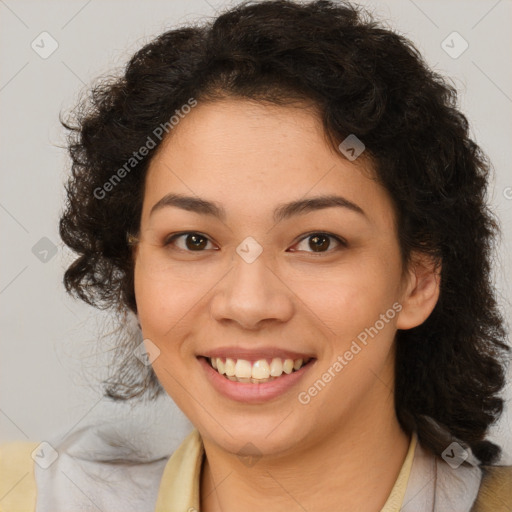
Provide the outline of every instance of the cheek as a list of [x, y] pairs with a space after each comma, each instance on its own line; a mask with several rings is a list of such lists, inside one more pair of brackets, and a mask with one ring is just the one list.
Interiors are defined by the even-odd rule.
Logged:
[[398, 268], [391, 268], [377, 258], [355, 258], [352, 262], [330, 273], [322, 279], [317, 279], [313, 286], [310, 284], [300, 292], [307, 298], [308, 304], [325, 324], [341, 338], [354, 337], [362, 330], [372, 325], [391, 308], [398, 298], [399, 282], [400, 276]]
[[188, 319], [194, 309], [200, 308], [209, 297], [212, 289], [222, 276], [223, 269], [213, 265], [202, 262], [186, 262], [170, 261], [162, 252], [151, 247], [141, 246], [135, 262], [134, 275], [134, 286], [139, 318], [143, 330], [151, 330], [152, 334], [159, 337], [166, 334], [170, 328], [179, 322], [177, 328]]
[[145, 336], [159, 340], [166, 335], [188, 311], [197, 299], [197, 292], [189, 280], [174, 279], [171, 274], [155, 274], [148, 269], [144, 265], [137, 262], [134, 271], [134, 286], [139, 320]]
[[198, 299], [197, 292], [192, 289], [189, 282], [161, 275], [157, 277], [141, 265], [136, 264], [134, 272], [134, 284], [139, 320], [144, 338], [150, 339], [159, 349], [159, 355], [152, 363], [152, 367], [165, 390], [175, 401], [182, 410], [187, 411], [186, 397], [182, 396], [183, 387], [178, 383], [186, 380], [186, 369], [183, 364], [184, 348], [182, 339], [193, 326], [190, 325], [191, 316], [187, 315]]

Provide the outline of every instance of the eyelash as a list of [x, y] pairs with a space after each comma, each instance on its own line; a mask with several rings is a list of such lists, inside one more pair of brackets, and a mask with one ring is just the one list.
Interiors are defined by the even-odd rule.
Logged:
[[[338, 249], [344, 248], [348, 245], [346, 241], [338, 236], [328, 232], [316, 231], [305, 234], [294, 246], [316, 235], [323, 235], [330, 239], [334, 239], [339, 245]], [[187, 235], [198, 235], [205, 238], [211, 243], [211, 240], [205, 235], [199, 232], [193, 232], [189, 231], [187, 232], [175, 233], [167, 238], [164, 242], [164, 247], [170, 246], [174, 241]], [[326, 251], [315, 252], [313, 251], [301, 251], [303, 252], [307, 252], [316, 256], [320, 256], [325, 254], [329, 254], [336, 250], [330, 248]], [[178, 250], [191, 253], [197, 252], [195, 253], [205, 252], [206, 249], [195, 251], [190, 251], [192, 250], [178, 248]], [[300, 251], [292, 251], [295, 252], [302, 252]]]

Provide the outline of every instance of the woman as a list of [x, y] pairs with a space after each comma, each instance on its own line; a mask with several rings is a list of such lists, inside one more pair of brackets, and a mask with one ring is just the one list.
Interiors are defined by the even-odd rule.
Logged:
[[[242, 4], [219, 16], [213, 23], [168, 31], [134, 54], [122, 79], [98, 84], [75, 120], [68, 121], [73, 172], [67, 187], [68, 201], [60, 223], [62, 240], [79, 255], [65, 273], [65, 288], [90, 304], [136, 315], [147, 354], [142, 367], [140, 347], [126, 344], [118, 379], [109, 382], [105, 393], [116, 401], [168, 393], [196, 428], [156, 473], [140, 468], [133, 479], [138, 491], [110, 500], [98, 495], [102, 509], [176, 511], [295, 510], [322, 511], [429, 511], [510, 510], [512, 468], [495, 466], [501, 449], [486, 439], [488, 427], [500, 417], [508, 345], [490, 281], [491, 246], [498, 227], [484, 200], [489, 169], [485, 156], [469, 136], [467, 121], [455, 106], [455, 91], [427, 67], [410, 42], [378, 24], [349, 3], [270, 1]], [[29, 499], [38, 500], [34, 482]]]

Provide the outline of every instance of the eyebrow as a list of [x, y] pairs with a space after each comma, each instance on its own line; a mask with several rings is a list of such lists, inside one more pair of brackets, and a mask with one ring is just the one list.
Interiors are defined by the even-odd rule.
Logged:
[[[364, 210], [356, 204], [341, 196], [333, 195], [324, 195], [311, 198], [298, 200], [282, 204], [277, 206], [274, 211], [274, 222], [280, 222], [297, 215], [332, 207], [341, 207], [357, 213], [366, 217]], [[150, 216], [155, 212], [166, 207], [176, 207], [184, 210], [215, 217], [223, 221], [226, 219], [226, 213], [224, 208], [216, 202], [210, 201], [196, 197], [170, 193], [161, 198], [151, 209]]]

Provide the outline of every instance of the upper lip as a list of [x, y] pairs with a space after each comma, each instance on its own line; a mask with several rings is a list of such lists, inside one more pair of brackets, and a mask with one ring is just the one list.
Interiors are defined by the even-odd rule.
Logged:
[[251, 349], [240, 347], [220, 347], [215, 349], [211, 349], [200, 355], [211, 358], [222, 358], [243, 359], [251, 361], [256, 361], [262, 359], [271, 359], [276, 358], [297, 360], [298, 359], [308, 360], [314, 357], [312, 354], [304, 353], [273, 347]]

